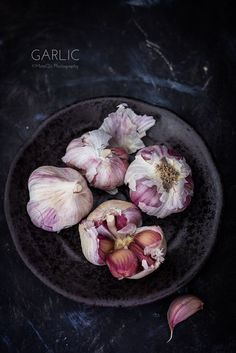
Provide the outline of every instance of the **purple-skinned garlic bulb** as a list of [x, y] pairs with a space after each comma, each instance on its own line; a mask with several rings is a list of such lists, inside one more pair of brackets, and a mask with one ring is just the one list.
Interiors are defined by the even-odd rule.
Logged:
[[100, 128], [102, 130], [112, 136], [110, 143], [111, 146], [120, 147], [124, 148], [130, 155], [145, 146], [142, 140], [143, 137], [146, 136], [146, 131], [150, 129], [155, 123], [155, 119], [151, 116], [143, 115], [138, 115], [131, 109], [126, 106], [128, 105], [124, 103], [119, 105], [118, 104], [118, 109], [114, 112], [109, 114], [107, 118], [105, 118], [103, 123]]
[[90, 184], [90, 185], [113, 194], [117, 193], [117, 187], [122, 185], [124, 182], [124, 178], [128, 165], [128, 154], [123, 148], [115, 147], [109, 147], [109, 142], [112, 136], [101, 130], [93, 130], [93, 131], [86, 133], [79, 138], [72, 140], [68, 146], [65, 155], [62, 159], [68, 166], [77, 168], [86, 178]]
[[163, 218], [171, 214], [183, 211], [189, 204], [193, 195], [193, 182], [191, 174], [191, 169], [183, 157], [176, 152], [163, 145], [155, 145], [141, 149], [137, 154], [134, 161], [130, 165], [127, 170], [125, 178], [125, 183], [128, 184], [130, 191], [130, 195], [132, 202], [138, 206], [141, 210], [149, 215], [155, 216], [158, 218]]
[[53, 232], [58, 232], [65, 228], [67, 228], [80, 222], [81, 219], [88, 215], [92, 208], [93, 204], [93, 197], [85, 179], [78, 171], [70, 168], [61, 168], [50, 166], [42, 166], [33, 171], [29, 178], [28, 185], [30, 199], [27, 205], [27, 211], [34, 225], [45, 230]]
[[85, 220], [80, 223], [79, 228], [82, 250], [84, 255], [88, 261], [95, 265], [107, 265], [112, 275], [116, 278], [121, 279], [125, 278], [132, 279], [138, 279], [146, 276], [156, 270], [164, 260], [166, 252], [166, 243], [164, 235], [160, 227], [154, 226], [141, 227], [141, 213], [135, 205], [129, 202], [118, 200], [111, 200], [103, 203], [94, 210]]

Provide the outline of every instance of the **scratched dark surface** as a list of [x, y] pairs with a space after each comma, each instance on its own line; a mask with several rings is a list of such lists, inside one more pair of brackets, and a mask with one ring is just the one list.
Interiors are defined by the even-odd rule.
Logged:
[[[57, 294], [40, 282], [25, 266], [16, 252], [1, 208], [0, 263], [0, 353], [87, 352], [96, 353], [215, 352], [236, 352], [236, 341], [234, 337], [235, 297], [233, 290], [235, 271], [235, 201], [236, 194], [235, 177], [235, 155], [236, 37], [232, 7], [229, 1], [218, 1], [130, 0], [89, 3], [83, 1], [71, 2], [65, 7], [57, 5], [44, 5], [34, 1], [23, 4], [19, 2], [1, 2], [0, 18], [1, 130], [1, 150], [0, 188], [3, 201], [4, 186], [11, 161], [21, 145], [27, 140], [46, 117], [57, 110], [78, 100], [96, 96], [118, 95], [138, 98], [171, 109], [181, 116], [197, 130], [209, 146], [222, 177], [225, 196], [224, 212], [217, 243], [211, 256], [197, 277], [178, 293], [192, 293], [201, 297], [205, 304], [205, 309], [177, 327], [173, 341], [167, 345], [168, 331], [166, 319], [166, 311], [173, 296], [162, 301], [135, 308], [100, 308], [76, 303]], [[77, 68], [32, 68], [31, 51], [36, 48], [42, 50], [56, 48], [61, 49], [78, 48], [81, 53]], [[73, 65], [73, 60], [65, 63]]]

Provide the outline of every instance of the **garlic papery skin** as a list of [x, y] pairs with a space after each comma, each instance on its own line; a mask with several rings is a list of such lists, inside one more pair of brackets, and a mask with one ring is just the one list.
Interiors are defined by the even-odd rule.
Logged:
[[140, 210], [136, 207], [133, 203], [121, 200], [110, 200], [102, 203], [94, 210], [88, 215], [87, 220], [94, 221], [98, 224], [108, 220], [108, 223], [111, 224], [113, 219], [115, 219], [116, 227], [115, 232], [122, 231], [122, 229], [128, 225], [133, 224], [138, 228], [142, 223], [142, 219]]
[[204, 303], [197, 297], [192, 295], [184, 295], [176, 298], [170, 305], [167, 314], [167, 318], [171, 334], [169, 340], [166, 342], [168, 342], [172, 339], [173, 335], [174, 327], [179, 323], [185, 320], [192, 315], [203, 308]]
[[79, 230], [81, 242], [82, 250], [87, 260], [96, 265], [102, 265], [106, 264], [109, 268], [113, 276], [119, 279], [127, 278], [130, 279], [136, 279], [141, 278], [151, 273], [157, 269], [164, 260], [166, 252], [166, 242], [163, 232], [160, 227], [156, 226], [140, 227], [141, 221], [141, 214], [137, 207], [131, 203], [118, 200], [110, 200], [97, 207], [79, 226]]
[[27, 211], [34, 225], [45, 230], [53, 232], [58, 232], [63, 229], [79, 223], [81, 219], [85, 217], [91, 210], [93, 205], [93, 196], [87, 185], [86, 181], [82, 175], [76, 170], [69, 168], [61, 168], [50, 166], [42, 166], [33, 171], [29, 178], [28, 185], [30, 199], [27, 205]]
[[109, 147], [109, 142], [112, 136], [101, 130], [93, 130], [71, 141], [66, 150], [66, 153], [62, 159], [67, 165], [79, 169], [84, 174], [90, 185], [113, 194], [117, 193], [117, 187], [122, 185], [124, 182], [124, 178], [128, 165], [128, 154], [124, 149], [116, 147], [116, 148]]
[[139, 151], [136, 156], [134, 161], [130, 165], [127, 170], [125, 177], [125, 183], [130, 187], [130, 195], [132, 202], [138, 206], [141, 210], [149, 215], [155, 216], [158, 218], [163, 218], [171, 214], [183, 211], [189, 204], [193, 195], [193, 181], [191, 175], [191, 170], [184, 157], [180, 156], [174, 151], [163, 145], [153, 145], [155, 146], [146, 147]]
[[142, 115], [137, 115], [132, 109], [128, 108], [127, 104], [123, 103], [123, 104], [118, 105], [118, 109], [114, 112], [109, 114], [107, 118], [105, 118], [103, 123], [100, 128], [102, 130], [112, 136], [110, 143], [111, 146], [118, 146], [124, 148], [130, 155], [145, 146], [142, 140], [143, 137], [146, 136], [146, 131], [150, 129], [155, 124], [155, 120], [152, 116]]

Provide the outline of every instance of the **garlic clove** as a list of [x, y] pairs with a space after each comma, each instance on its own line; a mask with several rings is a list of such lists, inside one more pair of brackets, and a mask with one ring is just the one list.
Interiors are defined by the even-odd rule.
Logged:
[[179, 323], [185, 320], [192, 315], [203, 308], [204, 303], [197, 297], [192, 295], [184, 295], [176, 298], [170, 305], [167, 314], [168, 323], [170, 328], [170, 332], [171, 332], [169, 340], [166, 342], [168, 342], [172, 339], [173, 335], [174, 327]]
[[[138, 227], [141, 226], [142, 222], [141, 214], [139, 209], [136, 207], [134, 207], [135, 205], [131, 203], [132, 206], [128, 208], [127, 208], [123, 211], [123, 215], [124, 215], [127, 221], [126, 225], [127, 224], [131, 224], [130, 223], [134, 224]], [[118, 228], [121, 229], [121, 228], [122, 227]]]
[[101, 259], [105, 262], [106, 257], [114, 248], [114, 241], [104, 236], [100, 235], [98, 235], [99, 245], [98, 249], [98, 253]]
[[79, 231], [81, 243], [82, 251], [86, 259], [90, 262], [95, 265], [104, 265], [105, 263], [103, 259], [104, 257], [100, 255], [102, 254], [99, 249], [99, 241], [98, 234], [97, 230], [92, 221], [90, 221], [84, 220], [86, 221], [82, 221], [79, 225]]
[[155, 260], [150, 257], [151, 256], [146, 256], [144, 253], [143, 248], [138, 245], [134, 240], [129, 246], [129, 250], [131, 250], [136, 256], [141, 263], [142, 263], [143, 260], [145, 260], [148, 266], [151, 266], [155, 264]]
[[77, 171], [70, 168], [59, 168], [51, 166], [42, 166], [33, 171], [29, 178], [28, 185], [30, 199], [27, 205], [27, 211], [34, 225], [47, 231], [58, 232], [64, 228], [66, 228], [78, 223], [84, 217], [90, 212], [93, 204], [93, 197], [83, 176]]
[[125, 183], [129, 185], [131, 199], [141, 210], [149, 215], [155, 216], [158, 218], [163, 218], [171, 214], [183, 211], [189, 204], [193, 195], [193, 183], [191, 175], [191, 170], [183, 157], [163, 145], [156, 145], [141, 149], [137, 154], [134, 161], [130, 165], [127, 170], [125, 177]]
[[117, 187], [124, 183], [124, 178], [128, 165], [128, 155], [124, 149], [120, 148], [108, 148], [109, 140], [111, 139], [111, 135], [102, 130], [93, 130], [71, 141], [66, 150], [66, 153], [62, 159], [67, 165], [74, 167], [82, 171], [91, 185], [95, 187], [113, 194], [117, 193]]
[[138, 115], [131, 109], [126, 106], [128, 105], [124, 103], [119, 105], [118, 104], [118, 109], [114, 112], [108, 115], [108, 117], [104, 119], [104, 121], [100, 128], [102, 130], [112, 136], [110, 143], [113, 146], [120, 146], [125, 149], [129, 153], [133, 153], [145, 146], [142, 140], [143, 137], [146, 136], [146, 131], [152, 127], [155, 123], [155, 119], [151, 116], [143, 115]]
[[156, 232], [152, 230], [145, 230], [135, 234], [135, 242], [139, 244], [142, 248], [144, 248], [148, 246], [152, 246], [159, 245], [162, 239], [162, 235], [158, 232]]
[[108, 266], [113, 276], [119, 279], [121, 279], [132, 276], [133, 275], [137, 272], [138, 268], [138, 262], [136, 257], [133, 253], [133, 252], [127, 249], [119, 249], [110, 254], [106, 257], [106, 263]]
[[136, 225], [131, 223], [129, 224], [128, 224], [124, 227], [118, 231], [117, 230], [117, 235], [120, 236], [129, 234], [130, 235], [134, 235], [135, 232], [137, 227], [136, 226]]
[[144, 277], [150, 274], [156, 270], [163, 263], [165, 255], [166, 255], [167, 247], [166, 241], [162, 229], [158, 226], [146, 226], [137, 229], [135, 236], [134, 234], [133, 242], [129, 245], [129, 249], [135, 254], [141, 263], [143, 269], [133, 276], [129, 277], [129, 279], [139, 279]]

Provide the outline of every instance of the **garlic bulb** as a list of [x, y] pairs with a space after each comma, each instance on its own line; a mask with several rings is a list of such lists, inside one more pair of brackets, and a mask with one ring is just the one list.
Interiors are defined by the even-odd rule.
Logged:
[[34, 225], [47, 231], [58, 232], [64, 228], [66, 228], [78, 223], [83, 218], [91, 211], [93, 203], [93, 197], [83, 176], [77, 171], [70, 168], [59, 168], [51, 166], [42, 166], [32, 172], [29, 178], [28, 185], [30, 200], [27, 205], [27, 211]]
[[82, 136], [71, 141], [67, 148], [66, 153], [62, 160], [69, 166], [78, 168], [86, 177], [90, 184], [95, 187], [106, 191], [112, 194], [118, 193], [117, 187], [124, 183], [124, 178], [128, 165], [128, 155], [123, 148], [110, 148], [108, 147], [111, 136], [102, 130], [96, 130], [83, 134]]
[[166, 252], [166, 242], [161, 228], [157, 226], [141, 227], [141, 214], [137, 207], [131, 203], [118, 200], [110, 200], [102, 204], [89, 215], [86, 220], [80, 223], [79, 228], [82, 250], [87, 260], [96, 265], [107, 265], [113, 276], [119, 279], [125, 278], [134, 279], [139, 279], [149, 274], [157, 269], [164, 260]]
[[191, 295], [183, 295], [178, 297], [171, 303], [167, 313], [168, 324], [169, 324], [171, 334], [169, 340], [166, 342], [168, 342], [172, 339], [174, 327], [179, 323], [185, 320], [200, 310], [203, 309], [203, 303], [198, 297]]
[[124, 103], [119, 105], [117, 111], [109, 114], [107, 118], [105, 118], [103, 123], [100, 128], [113, 137], [110, 142], [110, 146], [118, 146], [123, 148], [130, 154], [135, 152], [145, 146], [142, 140], [143, 137], [146, 136], [146, 131], [152, 127], [155, 123], [155, 119], [151, 116], [143, 115], [138, 115], [131, 109], [126, 106], [128, 105]]
[[144, 148], [137, 153], [134, 161], [130, 164], [125, 177], [125, 183], [129, 185], [130, 191], [130, 195], [132, 202], [138, 206], [141, 210], [149, 215], [155, 216], [158, 218], [163, 218], [171, 214], [183, 211], [190, 203], [193, 192], [193, 181], [191, 175], [191, 170], [185, 159], [172, 150], [163, 145], [156, 145]]

